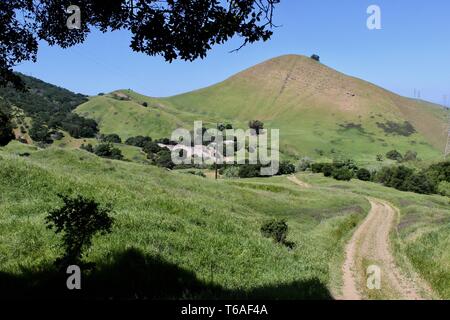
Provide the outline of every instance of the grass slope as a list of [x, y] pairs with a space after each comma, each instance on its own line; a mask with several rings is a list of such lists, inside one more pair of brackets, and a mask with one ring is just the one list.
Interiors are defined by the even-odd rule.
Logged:
[[[87, 117], [92, 117], [100, 122], [101, 130], [106, 133], [115, 132], [125, 137], [137, 133], [148, 133], [159, 137], [162, 133], [167, 134], [181, 124], [191, 128], [193, 120], [202, 120], [206, 122], [230, 122], [239, 127], [246, 127], [249, 120], [256, 119], [264, 121], [267, 127], [280, 129], [281, 139], [281, 149], [284, 154], [318, 156], [316, 150], [322, 150], [327, 158], [332, 158], [338, 154], [349, 156], [363, 162], [373, 162], [376, 154], [384, 154], [388, 151], [395, 148], [403, 152], [412, 149], [418, 152], [422, 159], [435, 159], [441, 155], [446, 142], [446, 114], [442, 107], [425, 102], [401, 97], [362, 80], [347, 76], [304, 56], [289, 55], [270, 60], [246, 70], [214, 86], [172, 97], [160, 99], [146, 97], [130, 91], [120, 91], [131, 97], [132, 102], [120, 103], [112, 101], [108, 97], [96, 98], [78, 108], [77, 112]], [[376, 123], [399, 122], [409, 121], [418, 132], [409, 136], [386, 134]], [[148, 101], [152, 108], [146, 110], [139, 105], [143, 101]], [[342, 128], [347, 124], [361, 125], [361, 129], [355, 128]]]
[[[25, 295], [39, 297], [49, 296], [62, 297], [70, 294], [65, 288], [65, 281], [51, 266], [52, 261], [61, 254], [57, 237], [44, 226], [45, 213], [60, 205], [57, 193], [80, 194], [93, 198], [103, 204], [113, 204], [116, 223], [112, 234], [95, 239], [92, 249], [88, 253], [87, 260], [97, 264], [97, 269], [85, 275], [82, 296], [134, 298], [258, 297], [273, 298], [330, 298], [333, 270], [340, 267], [331, 263], [342, 253], [343, 242], [370, 207], [364, 197], [338, 192], [324, 194], [311, 190], [301, 190], [284, 179], [251, 180], [243, 182], [211, 180], [133, 163], [105, 160], [83, 151], [59, 149], [36, 150], [28, 147], [29, 157], [17, 156], [9, 146], [0, 150], [0, 284], [3, 293], [10, 297]], [[288, 239], [297, 243], [296, 248], [291, 251], [261, 236], [260, 227], [263, 222], [272, 217], [286, 218], [290, 228]]]

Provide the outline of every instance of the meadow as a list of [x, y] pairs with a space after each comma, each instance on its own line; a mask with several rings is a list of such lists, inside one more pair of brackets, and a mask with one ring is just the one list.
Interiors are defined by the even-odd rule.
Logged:
[[[332, 193], [311, 189], [303, 190], [283, 177], [270, 179], [216, 181], [136, 163], [103, 159], [82, 150], [68, 150], [55, 147], [43, 150], [22, 145], [19, 153], [15, 142], [0, 150], [0, 284], [3, 296], [12, 297], [44, 297], [117, 298], [129, 299], [142, 298], [177, 299], [192, 298], [215, 298], [330, 299], [338, 279], [344, 244], [354, 228], [365, 217], [370, 205], [364, 197], [337, 190]], [[58, 273], [52, 262], [62, 254], [59, 237], [45, 227], [44, 219], [48, 211], [60, 206], [59, 193], [70, 195], [82, 195], [94, 199], [103, 205], [112, 204], [115, 223], [111, 234], [95, 238], [85, 260], [96, 265], [95, 269], [84, 271], [83, 290], [75, 294], [65, 289], [65, 274]], [[289, 226], [288, 239], [296, 244], [292, 250], [263, 237], [260, 231], [261, 225], [270, 218], [285, 218]]]

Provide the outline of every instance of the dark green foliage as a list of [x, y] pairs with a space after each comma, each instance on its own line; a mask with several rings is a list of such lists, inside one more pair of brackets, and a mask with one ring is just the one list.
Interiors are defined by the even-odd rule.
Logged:
[[281, 161], [279, 165], [279, 170], [278, 174], [282, 175], [286, 175], [295, 173], [296, 170], [295, 165], [294, 165], [288, 161]]
[[370, 171], [364, 168], [359, 168], [356, 174], [356, 176], [359, 180], [366, 181], [370, 181], [371, 179], [371, 175]]
[[122, 160], [123, 156], [121, 150], [112, 146], [112, 144], [108, 143], [104, 143], [97, 145], [94, 149], [94, 153], [98, 156], [111, 159], [118, 160]]
[[323, 172], [323, 168], [325, 164], [323, 163], [314, 163], [312, 164], [311, 165], [311, 169], [313, 173], [321, 173]]
[[331, 177], [335, 168], [333, 164], [328, 163], [324, 163], [321, 170], [325, 177]]
[[446, 182], [450, 182], [450, 161], [444, 161], [446, 162], [442, 162], [435, 164], [432, 165], [425, 170], [424, 169], [424, 174], [436, 185], [437, 185], [441, 182], [445, 181]]
[[[86, 119], [72, 112], [77, 106], [87, 101], [87, 98], [83, 95], [74, 93], [62, 88], [49, 84], [37, 79], [19, 74], [20, 79], [22, 79], [26, 85], [27, 91], [18, 91], [10, 87], [0, 87], [0, 95], [24, 111], [26, 115], [33, 119], [33, 125], [46, 126], [50, 129], [61, 129], [66, 131], [75, 138], [87, 137], [94, 137], [98, 131], [97, 123], [91, 119]], [[42, 132], [36, 135], [39, 139], [43, 139]], [[40, 142], [45, 140], [36, 140]], [[37, 130], [42, 131], [42, 129]]]
[[152, 156], [154, 162], [157, 166], [162, 167], [169, 169], [174, 169], [175, 165], [172, 161], [171, 151], [167, 149], [162, 149], [162, 150]]
[[12, 129], [11, 117], [9, 113], [9, 111], [4, 103], [0, 99], [0, 146], [4, 146], [8, 144], [10, 141], [14, 139], [13, 128]]
[[264, 123], [258, 120], [251, 120], [253, 121], [249, 121], [249, 128], [255, 130], [257, 135], [261, 134], [260, 133], [264, 128]]
[[343, 167], [341, 168], [335, 168], [333, 171], [332, 175], [334, 179], [342, 181], [349, 181], [353, 178], [354, 174], [350, 169]]
[[30, 137], [34, 140], [33, 141], [48, 143], [51, 142], [49, 130], [47, 126], [42, 123], [38, 122], [35, 122], [29, 132]]
[[108, 206], [102, 209], [98, 203], [93, 200], [78, 196], [73, 198], [59, 194], [64, 203], [63, 207], [50, 211], [45, 219], [46, 224], [49, 229], [54, 229], [56, 234], [63, 233], [62, 239], [65, 252], [60, 262], [65, 265], [70, 264], [79, 263], [83, 257], [83, 252], [91, 246], [93, 236], [97, 234], [104, 235], [110, 233], [114, 220], [109, 215], [112, 209]]
[[383, 129], [386, 134], [391, 134], [405, 136], [407, 137], [412, 135], [412, 134], [416, 133], [416, 131], [412, 124], [407, 121], [406, 121], [402, 123], [398, 123], [391, 121], [386, 122], [388, 123], [381, 123], [377, 122], [377, 126], [382, 129]]
[[226, 124], [225, 128], [226, 130], [230, 130], [234, 128], [233, 127], [232, 124]]
[[239, 177], [242, 178], [248, 178], [259, 177], [260, 175], [261, 166], [259, 165], [246, 164], [244, 165], [240, 165], [239, 168]]
[[376, 160], [380, 162], [384, 161], [383, 160], [383, 155], [381, 154], [377, 154], [376, 156]]
[[417, 173], [419, 174], [412, 174], [407, 177], [401, 187], [404, 191], [408, 191], [423, 194], [430, 194], [435, 193], [436, 189], [432, 182], [422, 173]]
[[143, 102], [142, 105], [144, 107], [148, 107], [148, 103], [147, 102]]
[[106, 94], [102, 93], [98, 93], [98, 96], [104, 96]]
[[122, 143], [122, 141], [119, 135], [115, 134], [110, 134], [106, 135], [102, 135], [100, 138], [100, 139], [102, 142], [113, 143]]
[[311, 57], [311, 59], [316, 60], [314, 61], [320, 62], [320, 56], [316, 54], [313, 54]]
[[403, 159], [403, 157], [401, 153], [396, 150], [392, 150], [388, 152], [387, 151], [386, 158], [391, 160], [402, 161]]
[[152, 138], [147, 136], [135, 136], [137, 137], [132, 137], [128, 138], [125, 142], [125, 144], [142, 148], [144, 148], [147, 143], [151, 143], [152, 142]]
[[165, 148], [160, 147], [157, 142], [151, 142], [151, 141], [146, 143], [145, 144], [143, 147], [143, 151], [149, 155], [158, 153], [159, 152]]
[[261, 232], [264, 237], [271, 238], [277, 243], [284, 245], [291, 249], [296, 245], [293, 242], [287, 241], [288, 227], [286, 220], [279, 220], [273, 219], [263, 224], [261, 228]]

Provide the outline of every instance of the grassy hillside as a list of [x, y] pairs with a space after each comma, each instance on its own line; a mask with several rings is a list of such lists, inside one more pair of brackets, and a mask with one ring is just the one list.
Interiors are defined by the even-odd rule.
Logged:
[[[369, 204], [363, 197], [338, 191], [326, 194], [312, 190], [302, 190], [285, 179], [249, 180], [244, 183], [237, 181], [216, 181], [138, 164], [102, 159], [84, 151], [53, 148], [40, 150], [22, 145], [21, 153], [12, 145], [0, 150], [0, 285], [2, 293], [12, 297], [16, 295], [62, 297], [71, 293], [65, 289], [65, 282], [52, 266], [52, 261], [61, 254], [58, 237], [43, 224], [46, 212], [61, 205], [57, 193], [78, 194], [97, 199], [101, 204], [112, 203], [116, 222], [112, 234], [95, 239], [92, 249], [88, 253], [87, 260], [97, 264], [97, 269], [85, 275], [84, 288], [80, 294], [85, 296], [135, 298], [151, 297], [168, 298], [213, 297], [330, 298], [330, 289], [340, 265], [333, 263], [342, 253], [343, 242], [369, 209]], [[262, 223], [271, 217], [286, 218], [290, 229], [288, 239], [297, 243], [292, 251], [261, 236], [260, 229]]]
[[[79, 114], [96, 119], [105, 133], [115, 132], [126, 137], [135, 133], [167, 134], [180, 125], [191, 127], [194, 120], [203, 120], [207, 122], [230, 122], [239, 127], [246, 127], [249, 120], [256, 119], [263, 120], [267, 127], [280, 129], [282, 150], [285, 154], [317, 156], [322, 153], [329, 159], [339, 154], [349, 156], [363, 162], [373, 162], [376, 154], [383, 154], [395, 148], [403, 152], [411, 149], [417, 151], [422, 159], [433, 159], [442, 155], [446, 137], [446, 114], [442, 107], [425, 102], [401, 97], [362, 80], [347, 76], [309, 58], [295, 55], [289, 55], [270, 60], [244, 71], [216, 85], [196, 91], [163, 99], [149, 98], [130, 91], [120, 91], [130, 97], [131, 101], [119, 103], [106, 97], [97, 97], [76, 109]], [[143, 101], [148, 101], [151, 108], [145, 109], [139, 104]], [[403, 130], [406, 122], [410, 124], [412, 131]]]

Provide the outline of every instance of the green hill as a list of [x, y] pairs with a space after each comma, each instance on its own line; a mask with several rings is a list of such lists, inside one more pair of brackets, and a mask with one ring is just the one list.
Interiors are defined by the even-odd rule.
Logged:
[[[267, 61], [244, 71], [214, 86], [172, 97], [157, 99], [143, 96], [128, 90], [118, 91], [130, 98], [129, 102], [113, 100], [110, 95], [94, 98], [77, 108], [76, 113], [98, 120], [102, 132], [109, 133], [115, 132], [125, 137], [145, 133], [157, 136], [169, 134], [177, 126], [191, 127], [194, 119], [208, 122], [230, 122], [245, 128], [249, 120], [255, 119], [262, 120], [268, 128], [279, 128], [281, 136], [281, 150], [286, 154], [311, 156], [317, 158], [322, 153], [324, 157], [332, 158], [339, 154], [352, 157], [360, 161], [373, 162], [376, 154], [384, 154], [393, 148], [404, 152], [414, 149], [422, 159], [432, 159], [440, 157], [445, 146], [446, 132], [446, 115], [443, 107], [426, 102], [402, 97], [362, 80], [347, 76], [304, 56], [288, 55]], [[150, 106], [146, 109], [140, 104], [146, 100]]]

